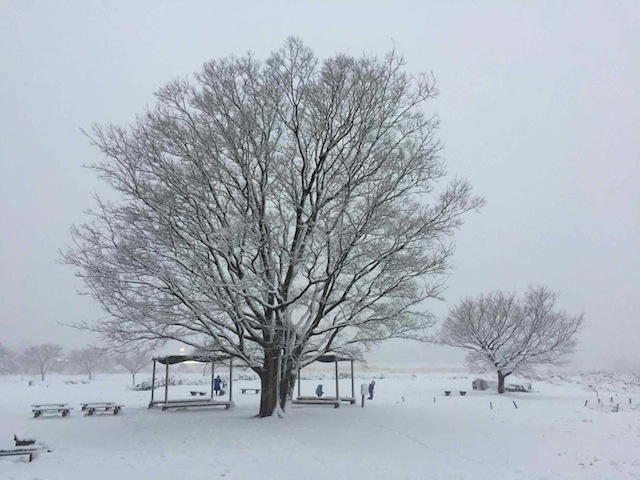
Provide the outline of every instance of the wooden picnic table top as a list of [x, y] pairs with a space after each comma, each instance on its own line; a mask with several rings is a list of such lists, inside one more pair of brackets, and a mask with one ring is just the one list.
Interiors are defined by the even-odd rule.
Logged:
[[114, 406], [117, 404], [114, 402], [84, 402], [79, 404], [83, 407], [98, 406]]
[[31, 447], [27, 448], [21, 447], [10, 449], [0, 449], [1, 454], [2, 453], [9, 454], [15, 454], [24, 453], [35, 452], [41, 449], [40, 448], [40, 447], [33, 446], [35, 447]]
[[47, 404], [33, 404], [30, 406], [34, 408], [45, 407], [67, 407], [68, 405], [68, 403], [51, 403]]
[[59, 406], [55, 405], [56, 406], [44, 406], [32, 407], [32, 411], [35, 412], [42, 411], [40, 412], [51, 411], [69, 411], [74, 410], [74, 408], [67, 405], [63, 405]]
[[215, 402], [218, 400], [203, 398], [205, 399], [197, 398], [188, 398], [184, 399], [179, 399], [167, 400], [167, 402], [162, 401], [159, 403], [164, 404], [181, 404], [200, 403]]
[[30, 463], [33, 459], [33, 454], [37, 452], [39, 448], [34, 447], [32, 448], [18, 448], [14, 449], [0, 450], [0, 456], [9, 456], [28, 455]]

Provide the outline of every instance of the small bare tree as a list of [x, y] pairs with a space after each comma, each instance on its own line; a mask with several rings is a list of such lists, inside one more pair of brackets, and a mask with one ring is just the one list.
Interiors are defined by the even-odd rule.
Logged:
[[117, 352], [115, 358], [116, 363], [124, 367], [132, 376], [132, 385], [135, 385], [136, 374], [146, 366], [149, 365], [152, 359], [152, 354], [155, 347], [144, 347], [139, 345], [134, 348], [126, 352]]
[[22, 354], [23, 362], [28, 366], [32, 366], [37, 368], [41, 375], [41, 379], [44, 380], [46, 374], [49, 370], [53, 361], [57, 360], [61, 355], [63, 350], [60, 345], [48, 343], [37, 345], [26, 348]]
[[6, 374], [15, 372], [16, 370], [15, 353], [10, 349], [6, 347], [0, 343], [0, 374]]
[[91, 380], [96, 367], [105, 360], [105, 353], [104, 349], [92, 346], [82, 349], [72, 351], [69, 359], [76, 368], [79, 368], [88, 375], [88, 379]]
[[464, 299], [450, 311], [436, 338], [442, 344], [463, 348], [469, 351], [467, 359], [469, 364], [480, 367], [488, 367], [497, 371], [498, 377], [498, 392], [503, 394], [505, 378], [513, 373], [523, 372], [537, 365], [557, 365], [563, 357], [574, 349], [576, 342], [575, 335], [583, 323], [583, 314], [570, 316], [563, 311], [556, 311], [555, 306], [558, 295], [543, 286], [529, 288], [523, 299], [518, 300], [515, 294], [499, 292], [495, 292]]
[[453, 250], [452, 238], [464, 215], [483, 204], [465, 180], [456, 179], [436, 190], [445, 173], [436, 136], [437, 116], [427, 115], [421, 107], [437, 94], [431, 75], [412, 76], [403, 71], [404, 60], [393, 51], [381, 59], [340, 54], [321, 62], [300, 40], [292, 38], [263, 63], [251, 55], [208, 62], [192, 83], [185, 80], [171, 82], [157, 93], [157, 105], [130, 127], [96, 127], [90, 136], [105, 158], [94, 165], [96, 171], [121, 197], [120, 202], [99, 201], [90, 223], [71, 229], [75, 244], [63, 254], [110, 317], [90, 326], [116, 344], [157, 339], [173, 339], [191, 347], [229, 355], [250, 366], [262, 378], [260, 417], [281, 413], [291, 397], [298, 369], [328, 352], [341, 352], [393, 337], [424, 338], [433, 321], [424, 301], [439, 297]]

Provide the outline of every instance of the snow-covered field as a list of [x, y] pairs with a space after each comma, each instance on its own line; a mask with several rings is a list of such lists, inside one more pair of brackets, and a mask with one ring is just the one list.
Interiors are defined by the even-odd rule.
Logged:
[[[33, 437], [51, 451], [40, 452], [31, 464], [18, 457], [0, 457], [0, 479], [80, 480], [271, 479], [542, 479], [640, 479], [640, 405], [640, 388], [617, 376], [597, 375], [552, 378], [532, 381], [534, 392], [498, 394], [471, 390], [473, 375], [460, 371], [403, 373], [370, 369], [356, 373], [356, 388], [376, 378], [375, 400], [336, 409], [326, 406], [293, 406], [287, 418], [256, 419], [259, 396], [240, 393], [240, 387], [259, 387], [258, 380], [247, 378], [234, 380], [234, 408], [166, 411], [147, 409], [149, 392], [132, 391], [129, 375], [99, 375], [89, 383], [80, 382], [84, 377], [53, 375], [29, 387], [27, 378], [0, 376], [0, 448], [12, 448], [14, 432], [19, 437]], [[81, 415], [79, 403], [88, 401], [115, 401], [126, 405], [121, 415]], [[69, 417], [52, 416], [32, 418], [31, 403], [67, 402], [75, 409]], [[327, 394], [333, 393], [333, 381], [321, 372], [305, 372], [301, 393], [311, 395], [318, 383], [323, 383]], [[171, 386], [170, 398], [188, 397], [193, 385]], [[350, 393], [350, 380], [342, 379], [341, 393]], [[203, 380], [198, 374], [176, 374], [183, 378]], [[451, 396], [444, 396], [444, 389], [453, 391]]]

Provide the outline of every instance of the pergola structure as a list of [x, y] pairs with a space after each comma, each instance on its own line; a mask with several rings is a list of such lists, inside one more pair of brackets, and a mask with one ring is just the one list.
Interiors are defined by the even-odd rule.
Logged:
[[[300, 377], [300, 370], [298, 370], [297, 386], [298, 388], [298, 396], [292, 403], [297, 404], [334, 405], [336, 408], [340, 406], [340, 402], [347, 402], [351, 404], [355, 404], [354, 364], [354, 360], [351, 358], [343, 357], [333, 354], [329, 354], [319, 357], [316, 361], [324, 363], [335, 363], [335, 397], [301, 396]], [[349, 361], [350, 363], [351, 385], [351, 397], [340, 397], [339, 390], [338, 362]]]
[[[233, 403], [232, 398], [233, 366], [232, 358], [228, 357], [197, 355], [168, 355], [170, 356], [158, 357], [153, 358], [153, 367], [151, 391], [151, 400], [149, 404], [149, 409], [157, 405], [161, 405], [163, 409], [194, 406], [196, 407], [207, 406], [224, 405], [227, 409]], [[168, 400], [169, 374], [169, 366], [184, 362], [190, 362], [211, 363], [211, 381], [210, 398], [204, 399], [186, 399]], [[229, 401], [218, 401], [214, 399], [215, 362], [229, 360]], [[159, 363], [165, 365], [165, 383], [164, 400], [154, 400], [156, 371], [156, 364]]]

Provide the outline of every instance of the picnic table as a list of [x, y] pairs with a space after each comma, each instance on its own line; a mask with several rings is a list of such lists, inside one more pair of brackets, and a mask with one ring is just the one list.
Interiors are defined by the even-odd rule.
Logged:
[[206, 400], [206, 399], [201, 400], [197, 399], [192, 400], [188, 399], [186, 400], [175, 400], [169, 401], [165, 403], [160, 403], [162, 411], [170, 409], [190, 408], [195, 407], [195, 408], [204, 407], [223, 406], [228, 410], [233, 404], [233, 402], [229, 401]]
[[43, 413], [61, 413], [63, 417], [68, 416], [73, 408], [69, 407], [67, 403], [52, 403], [50, 404], [35, 404], [31, 405], [34, 418], [40, 417]]
[[111, 412], [116, 416], [124, 406], [124, 405], [113, 402], [88, 402], [84, 403], [81, 403], [81, 411], [87, 411], [86, 415], [93, 415], [96, 411], [107, 412], [113, 411]]
[[254, 392], [252, 393], [257, 394], [260, 392], [260, 388], [241, 388], [241, 394], [244, 394], [248, 392]]
[[14, 448], [16, 449], [0, 450], [0, 457], [7, 456], [28, 456], [28, 461], [31, 462], [33, 458], [33, 454], [39, 449], [35, 448]]
[[204, 396], [208, 393], [205, 391], [190, 391], [191, 396]]

